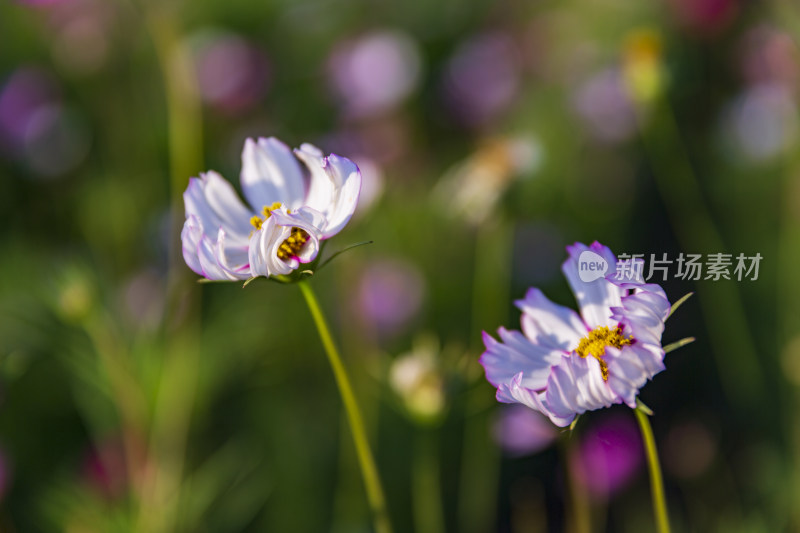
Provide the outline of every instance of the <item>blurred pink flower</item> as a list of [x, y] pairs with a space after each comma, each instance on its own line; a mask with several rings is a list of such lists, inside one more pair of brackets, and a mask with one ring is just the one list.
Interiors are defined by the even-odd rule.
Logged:
[[377, 114], [388, 110], [399, 104], [416, 89], [420, 77], [421, 61], [417, 43], [408, 35], [396, 30], [383, 30], [371, 32], [355, 39], [344, 41], [335, 47], [328, 61], [327, 70], [329, 82], [337, 97], [341, 102], [345, 115], [357, 117]]
[[510, 456], [516, 457], [534, 454], [550, 446], [557, 437], [557, 431], [549, 420], [545, 416], [523, 406], [519, 405], [502, 406], [493, 426], [493, 436], [496, 443]]
[[234, 114], [245, 112], [255, 106], [263, 97], [269, 84], [269, 68], [266, 55], [254, 45], [238, 35], [225, 32], [204, 32], [197, 35], [192, 39], [195, 43], [195, 56], [199, 90], [202, 98], [209, 106], [223, 113]]
[[669, 0], [669, 4], [678, 22], [684, 26], [701, 34], [712, 34], [732, 21], [738, 9], [738, 0]]
[[602, 501], [608, 500], [631, 483], [642, 468], [644, 461], [643, 445], [636, 425], [631, 415], [614, 414], [607, 417], [603, 422], [588, 429], [581, 438], [578, 446], [571, 457], [574, 462], [577, 479], [594, 499]]
[[369, 263], [364, 269], [361, 275], [356, 299], [357, 313], [362, 322], [371, 326], [380, 334], [391, 335], [401, 331], [420, 311], [425, 295], [425, 284], [423, 276], [417, 267], [406, 261], [395, 259], [381, 259]]

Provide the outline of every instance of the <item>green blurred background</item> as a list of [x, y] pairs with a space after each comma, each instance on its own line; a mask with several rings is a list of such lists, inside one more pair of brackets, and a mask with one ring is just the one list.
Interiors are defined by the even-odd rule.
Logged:
[[667, 356], [666, 368], [640, 395], [651, 408], [675, 531], [800, 532], [800, 389], [800, 148], [798, 122], [800, 7], [793, 1], [710, 0], [428, 1], [59, 0], [6, 0], [0, 4], [0, 466], [0, 531], [100, 532], [371, 531], [358, 465], [332, 374], [297, 288], [266, 282], [200, 285], [180, 257], [181, 195], [191, 175], [214, 168], [237, 185], [244, 138], [275, 135], [294, 147], [306, 141], [353, 159], [363, 168], [364, 188], [355, 218], [327, 247], [327, 254], [363, 240], [375, 241], [341, 256], [311, 280], [332, 323], [364, 410], [395, 527], [398, 532], [587, 531], [578, 516], [588, 511], [590, 531], [638, 532], [653, 530], [648, 481], [632, 413], [622, 406], [585, 415], [569, 437], [532, 412], [498, 405], [479, 365], [482, 332], [520, 324], [513, 301], [536, 285], [559, 303], [575, 305], [559, 269], [567, 243], [601, 241], [617, 253], [762, 255], [758, 280], [689, 281], [672, 276], [663, 284], [671, 301], [696, 293], [667, 324], [664, 343], [694, 335], [698, 341]]

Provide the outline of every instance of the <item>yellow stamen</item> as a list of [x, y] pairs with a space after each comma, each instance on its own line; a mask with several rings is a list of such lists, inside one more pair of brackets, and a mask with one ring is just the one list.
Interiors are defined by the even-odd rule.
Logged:
[[256, 230], [260, 230], [263, 224], [271, 215], [272, 211], [276, 210], [281, 208], [282, 204], [279, 202], [275, 202], [270, 206], [265, 206], [261, 209], [264, 216], [263, 221], [257, 214], [250, 218], [250, 223]]
[[600, 364], [603, 380], [608, 381], [608, 368], [603, 356], [608, 345], [619, 349], [623, 346], [632, 344], [634, 340], [632, 336], [624, 337], [619, 327], [610, 328], [606, 326], [602, 326], [594, 329], [581, 339], [576, 350], [579, 356], [584, 358], [590, 355], [596, 358]]
[[287, 260], [298, 255], [302, 247], [310, 238], [309, 234], [300, 228], [293, 227], [290, 236], [279, 246], [277, 254], [278, 257], [283, 260]]

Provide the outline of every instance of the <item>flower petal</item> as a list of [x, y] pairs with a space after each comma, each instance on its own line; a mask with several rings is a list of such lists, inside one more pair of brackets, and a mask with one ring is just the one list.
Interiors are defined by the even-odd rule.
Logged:
[[552, 365], [559, 362], [561, 353], [533, 343], [518, 331], [509, 331], [501, 327], [498, 332], [502, 342], [497, 341], [487, 333], [483, 332], [483, 339], [486, 349], [479, 361], [483, 365], [487, 380], [496, 387], [500, 384], [509, 382], [514, 376], [521, 372], [526, 376], [520, 386], [534, 390], [544, 389]]
[[631, 346], [627, 346], [620, 350], [607, 346], [605, 359], [607, 363], [609, 374], [608, 386], [629, 406], [633, 408], [637, 405], [635, 399], [640, 388], [654, 375], [664, 369], [663, 360], [663, 349], [660, 356], [657, 348], [636, 343]]
[[203, 235], [198, 246], [198, 255], [202, 273], [204, 277], [210, 280], [229, 281], [240, 279], [223, 269], [216, 258], [216, 243], [207, 235]]
[[264, 206], [270, 206], [275, 202], [279, 202], [288, 209], [295, 209], [303, 205], [305, 193], [305, 187], [302, 169], [289, 147], [277, 139], [271, 138], [259, 138], [257, 142], [249, 138], [245, 142], [242, 157], [242, 169], [240, 177], [243, 191], [245, 196], [253, 207], [258, 211]]
[[609, 406], [615, 403], [619, 403], [619, 399], [603, 379], [600, 364], [593, 356], [584, 358], [576, 355], [568, 356], [564, 355], [559, 364], [553, 367], [547, 385], [545, 396], [549, 408], [555, 415], [563, 417]]
[[622, 324], [625, 335], [632, 335], [636, 341], [660, 345], [664, 327], [664, 322], [669, 312], [670, 305], [667, 300], [656, 292], [643, 290], [622, 298], [622, 306], [612, 308], [612, 318]]
[[193, 215], [189, 215], [185, 222], [181, 233], [182, 249], [183, 258], [188, 266], [196, 273], [202, 276], [203, 272], [198, 255], [198, 247], [203, 235], [202, 226], [197, 217]]
[[547, 298], [539, 289], [531, 288], [526, 294], [525, 299], [515, 301], [516, 306], [524, 312], [521, 320], [523, 332], [534, 344], [539, 344], [557, 350], [570, 351], [576, 348], [581, 338], [587, 334], [589, 330], [579, 316], [572, 310], [554, 303]]
[[248, 256], [249, 244], [229, 244], [225, 230], [220, 228], [218, 234], [216, 246], [216, 262], [227, 274], [236, 279], [245, 280], [251, 277], [249, 266]]
[[607, 326], [612, 327], [616, 325], [611, 318], [610, 307], [619, 306], [621, 302], [621, 297], [626, 294], [626, 290], [612, 283], [603, 277], [586, 282], [579, 277], [579, 259], [582, 252], [590, 251], [602, 257], [608, 265], [608, 271], [614, 271], [616, 267], [616, 259], [610, 249], [596, 241], [589, 247], [579, 242], [567, 247], [569, 257], [562, 266], [562, 270], [569, 283], [579, 305], [584, 322], [592, 329], [599, 326]]
[[496, 395], [497, 400], [504, 403], [520, 403], [549, 417], [554, 424], [560, 427], [567, 427], [574, 419], [574, 414], [563, 417], [555, 414], [546, 406], [545, 393], [538, 393], [521, 385], [523, 379], [523, 373], [519, 372], [509, 383], [503, 383], [498, 387]]
[[324, 214], [327, 220], [326, 224], [322, 229], [321, 239], [327, 239], [341, 231], [351, 218], [358, 202], [361, 186], [361, 175], [357, 166], [349, 159], [332, 154], [327, 157], [323, 157], [322, 152], [314, 146], [309, 144], [304, 144], [295, 153], [310, 169], [311, 177], [306, 204]]
[[194, 216], [199, 220], [204, 232], [210, 232], [214, 235], [220, 227], [225, 227], [230, 237], [239, 241], [246, 240], [252, 227], [248, 224], [252, 214], [239, 199], [231, 184], [214, 171], [200, 174], [200, 178], [191, 178], [189, 185], [183, 195], [185, 206], [186, 217]]

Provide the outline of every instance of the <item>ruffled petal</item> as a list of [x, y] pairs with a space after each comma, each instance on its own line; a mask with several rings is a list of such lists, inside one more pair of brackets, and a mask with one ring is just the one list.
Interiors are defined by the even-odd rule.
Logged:
[[196, 273], [202, 276], [203, 272], [198, 255], [198, 249], [200, 241], [203, 236], [203, 231], [202, 226], [196, 216], [190, 215], [184, 223], [181, 234], [182, 248], [182, 255], [187, 265]]
[[532, 343], [518, 331], [510, 331], [500, 327], [498, 333], [502, 342], [497, 341], [490, 335], [484, 332], [483, 339], [486, 349], [479, 361], [483, 365], [487, 380], [496, 387], [503, 383], [507, 383], [516, 375], [521, 372], [525, 375], [521, 385], [526, 388], [534, 390], [544, 389], [552, 365], [557, 364], [561, 356], [560, 352], [536, 345]]
[[[271, 256], [276, 241], [279, 245], [284, 240], [280, 237], [285, 233], [288, 236], [291, 231], [281, 226], [277, 226], [270, 216], [262, 225], [261, 228], [255, 231], [249, 242], [248, 254], [251, 276], [263, 276], [267, 277], [280, 272], [275, 272]], [[272, 270], [269, 265], [273, 265]]]
[[531, 288], [526, 294], [525, 298], [514, 303], [523, 313], [521, 321], [523, 332], [534, 344], [539, 344], [555, 350], [570, 351], [576, 348], [581, 338], [590, 331], [575, 311], [551, 302], [539, 289]]
[[602, 276], [590, 281], [582, 281], [579, 272], [581, 262], [586, 263], [586, 260], [580, 261], [581, 254], [585, 252], [592, 252], [601, 258], [607, 266], [607, 270], [604, 275], [616, 270], [616, 258], [609, 248], [595, 241], [590, 247], [577, 242], [573, 245], [567, 247], [569, 257], [562, 266], [562, 270], [569, 283], [579, 305], [584, 322], [592, 329], [601, 326], [613, 327], [617, 324], [611, 319], [610, 308], [620, 306], [622, 296], [626, 295], [626, 290], [612, 283]]
[[633, 409], [636, 405], [635, 399], [640, 388], [654, 375], [664, 369], [663, 362], [663, 349], [660, 356], [657, 349], [636, 343], [631, 346], [627, 346], [620, 350], [607, 346], [605, 358], [609, 372], [608, 385], [620, 399]]
[[303, 204], [305, 193], [305, 187], [302, 169], [289, 147], [277, 139], [271, 138], [259, 138], [257, 142], [249, 138], [245, 142], [242, 154], [242, 169], [240, 177], [243, 191], [246, 198], [256, 210], [260, 210], [262, 206], [270, 206], [275, 202], [279, 202], [288, 209], [296, 209]]
[[[271, 215], [253, 235], [250, 241], [248, 253], [251, 275], [256, 276], [288, 275], [302, 263], [312, 262], [316, 257], [319, 251], [319, 232], [317, 225], [324, 221], [324, 217], [318, 212], [312, 209], [305, 207], [289, 214], [283, 209], [273, 211]], [[278, 257], [278, 252], [282, 243], [291, 236], [292, 228], [296, 227], [302, 229], [309, 235], [309, 239], [300, 249], [297, 256], [285, 260]]]
[[201, 270], [201, 275], [210, 280], [225, 281], [231, 281], [240, 279], [226, 271], [219, 263], [216, 256], [216, 243], [207, 235], [203, 235], [198, 246], [198, 254]]
[[244, 280], [251, 277], [250, 273], [248, 256], [249, 244], [242, 244], [240, 243], [230, 244], [224, 229], [220, 228], [218, 234], [216, 245], [216, 262], [227, 274], [236, 279]]
[[567, 427], [574, 419], [574, 414], [566, 416], [560, 416], [553, 413], [547, 406], [544, 392], [540, 393], [524, 387], [521, 383], [524, 379], [522, 371], [512, 378], [510, 382], [501, 384], [498, 388], [496, 395], [497, 400], [503, 403], [520, 403], [549, 417], [554, 424], [560, 427]]
[[666, 298], [655, 292], [645, 291], [640, 291], [622, 298], [622, 306], [612, 308], [612, 318], [622, 324], [624, 335], [632, 335], [637, 341], [647, 343], [660, 345], [665, 324], [664, 322], [669, 312], [670, 305]]
[[198, 219], [204, 231], [215, 235], [220, 227], [224, 227], [231, 238], [239, 241], [246, 240], [252, 227], [248, 224], [252, 214], [238, 198], [231, 184], [214, 171], [200, 174], [200, 178], [191, 178], [189, 185], [183, 195], [187, 217], [194, 216]]
[[341, 231], [351, 218], [358, 202], [361, 186], [361, 175], [357, 165], [348, 159], [334, 154], [324, 157], [321, 151], [313, 145], [305, 144], [294, 153], [309, 167], [311, 178], [305, 204], [323, 213], [327, 221], [322, 230], [321, 239], [327, 239]]
[[557, 416], [564, 417], [610, 406], [615, 403], [620, 403], [618, 398], [603, 379], [600, 364], [594, 357], [583, 358], [576, 355], [562, 357], [561, 362], [553, 368], [547, 383], [545, 397], [550, 410]]

